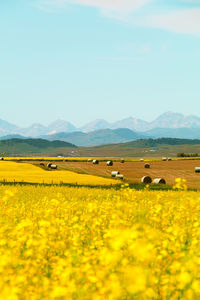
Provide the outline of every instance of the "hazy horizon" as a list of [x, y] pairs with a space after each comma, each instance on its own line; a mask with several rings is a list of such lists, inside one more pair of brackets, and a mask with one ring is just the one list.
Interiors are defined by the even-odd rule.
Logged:
[[193, 116], [195, 117], [199, 117], [200, 119], [200, 116], [196, 114], [183, 114], [179, 112], [171, 111], [167, 111], [157, 115], [154, 119], [148, 120], [134, 117], [134, 115], [130, 115], [125, 118], [112, 121], [109, 121], [111, 120], [100, 118], [102, 119], [94, 119], [88, 120], [85, 122], [79, 125], [76, 125], [76, 123], [69, 121], [71, 120], [66, 119], [62, 119], [60, 118], [52, 120], [51, 119], [49, 123], [44, 123], [42, 119], [41, 122], [37, 122], [29, 123], [24, 126], [21, 126], [21, 125], [0, 117], [0, 120], [2, 120], [14, 125], [18, 126], [20, 128], [25, 128], [35, 124], [39, 124], [44, 126], [48, 126], [55, 122], [60, 121], [66, 121], [70, 123], [76, 127], [76, 128], [80, 128], [87, 124], [97, 121], [101, 121], [102, 120], [107, 122], [110, 124], [120, 121], [125, 120], [129, 118], [131, 118], [147, 122], [148, 123], [150, 123], [154, 121], [159, 117], [166, 114], [179, 114], [184, 116], [185, 117]]

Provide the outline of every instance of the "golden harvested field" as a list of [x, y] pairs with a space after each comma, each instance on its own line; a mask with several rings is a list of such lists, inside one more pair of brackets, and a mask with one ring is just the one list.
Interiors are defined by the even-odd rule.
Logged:
[[0, 186], [0, 290], [0, 299], [12, 300], [25, 299], [37, 300], [44, 299], [66, 300], [71, 299], [75, 300], [130, 299], [146, 300], [151, 299], [200, 299], [200, 197], [198, 192], [174, 191], [136, 191], [124, 187], [121, 191], [81, 188], [32, 186], [14, 187]]
[[195, 167], [200, 166], [200, 162], [197, 160], [185, 160], [161, 161], [149, 161], [151, 168], [145, 170], [144, 165], [147, 161], [141, 162], [136, 161], [132, 162], [126, 162], [123, 164], [119, 162], [114, 162], [114, 165], [112, 167], [108, 167], [105, 162], [100, 162], [99, 165], [94, 165], [90, 162], [70, 162], [72, 161], [64, 162], [56, 162], [60, 170], [69, 170], [81, 173], [107, 177], [110, 178], [111, 176], [111, 171], [117, 170], [124, 175], [127, 182], [132, 183], [140, 182], [141, 178], [146, 175], [151, 176], [152, 179], [157, 178], [164, 178], [169, 185], [173, 185], [176, 178], [182, 178], [187, 180], [187, 183], [190, 188], [200, 188], [200, 174], [194, 172]]
[[79, 174], [65, 170], [61, 171], [54, 170], [52, 171], [47, 171], [34, 165], [26, 163], [20, 163], [5, 161], [0, 161], [0, 181], [14, 182], [20, 182], [45, 183], [65, 183], [83, 185], [108, 185], [120, 183], [118, 181], [110, 178], [104, 178], [91, 175]]

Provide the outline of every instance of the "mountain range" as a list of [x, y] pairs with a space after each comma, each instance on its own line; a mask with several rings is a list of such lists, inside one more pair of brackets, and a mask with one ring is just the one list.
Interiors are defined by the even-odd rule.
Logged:
[[111, 123], [101, 119], [96, 120], [88, 123], [83, 126], [78, 128], [69, 122], [64, 120], [57, 120], [47, 126], [36, 123], [29, 126], [30, 127], [23, 128], [0, 119], [0, 139], [19, 138], [44, 138], [50, 140], [60, 140], [69, 142], [81, 146], [90, 146], [113, 143], [121, 143], [144, 138], [155, 138], [164, 137], [198, 139], [200, 138], [200, 117], [193, 115], [186, 116], [180, 113], [166, 112], [151, 122], [149, 122], [131, 117]]
[[86, 133], [80, 131], [76, 132], [68, 133], [62, 132], [57, 134], [42, 136], [43, 139], [46, 139], [50, 141], [54, 141], [57, 140], [69, 142], [78, 146], [93, 146], [107, 144], [112, 144], [123, 143], [149, 137], [149, 136], [138, 133], [126, 128], [121, 128], [117, 129], [102, 129]]

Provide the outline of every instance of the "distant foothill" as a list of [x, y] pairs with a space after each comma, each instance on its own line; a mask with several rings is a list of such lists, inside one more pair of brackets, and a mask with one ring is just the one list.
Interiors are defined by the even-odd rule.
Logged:
[[80, 146], [91, 146], [107, 144], [123, 143], [140, 139], [153, 138], [169, 138], [192, 139], [200, 139], [200, 118], [196, 116], [185, 116], [181, 114], [170, 112], [168, 112], [161, 115], [152, 122], [148, 122], [131, 117], [112, 123], [110, 123], [102, 119], [99, 119], [86, 124], [83, 126], [78, 128], [69, 122], [64, 120], [58, 120], [47, 126], [39, 124], [33, 124], [29, 127], [23, 128], [0, 119], [0, 139], [2, 140], [16, 138], [40, 138], [50, 140], [50, 141], [57, 140], [65, 141]]

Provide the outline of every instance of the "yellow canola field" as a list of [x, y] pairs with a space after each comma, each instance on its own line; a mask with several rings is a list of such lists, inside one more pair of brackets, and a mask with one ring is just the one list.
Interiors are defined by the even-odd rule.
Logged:
[[20, 182], [25, 181], [23, 182], [42, 183], [62, 183], [60, 182], [66, 183], [84, 185], [105, 185], [118, 184], [119, 181], [114, 180], [91, 175], [79, 174], [69, 171], [59, 171], [55, 170], [51, 171], [47, 171], [40, 168], [31, 164], [25, 163], [20, 163], [4, 161], [0, 161], [0, 182], [5, 180], [9, 182]]
[[[14, 161], [18, 160], [23, 161], [61, 161], [65, 160], [72, 161], [86, 161], [89, 159], [96, 159], [100, 161], [112, 160], [115, 161], [121, 161], [121, 158], [119, 157], [4, 157], [4, 160], [7, 161]], [[126, 157], [124, 158], [126, 162], [135, 162], [140, 161], [140, 158], [128, 157]], [[159, 161], [163, 159], [160, 157], [153, 158], [151, 157], [144, 157], [144, 161]], [[173, 160], [178, 160], [191, 159], [191, 158], [173, 158]], [[200, 159], [200, 158], [192, 158], [193, 159]]]
[[124, 188], [120, 191], [84, 188], [27, 186], [21, 187], [10, 187], [0, 186], [0, 299], [12, 300], [23, 299], [86, 299], [92, 299], [96, 300], [109, 299], [200, 299], [200, 198], [199, 193], [182, 191], [157, 192], [147, 191], [137, 191]]
[[72, 157], [46, 157], [40, 156], [42, 157], [36, 156], [33, 157], [29, 156], [23, 157], [22, 156], [16, 157], [18, 156], [14, 157], [9, 156], [11, 157], [4, 157], [3, 156], [4, 160], [8, 161], [19, 160], [27, 160], [42, 161], [42, 160], [47, 161], [47, 160], [54, 161], [62, 161], [66, 159], [70, 159], [83, 160], [81, 159], [85, 160], [89, 158], [75, 157], [76, 158]]
[[[13, 161], [17, 160], [24, 161], [44, 161], [61, 161], [65, 160], [74, 161], [86, 161], [89, 159], [96, 159], [101, 161], [101, 160], [105, 161], [106, 160], [116, 160], [120, 161], [122, 159], [119, 157], [4, 157], [4, 160], [7, 161]], [[138, 159], [133, 159], [133, 162], [134, 161], [138, 161]], [[128, 158], [128, 161], [132, 160]]]
[[[65, 160], [74, 161], [86, 161], [89, 159], [96, 159], [100, 161], [112, 160], [115, 161], [121, 161], [121, 158], [119, 157], [4, 157], [4, 160], [7, 161], [14, 161], [18, 160], [23, 161], [61, 161]], [[200, 157], [172, 157], [172, 160], [176, 161], [189, 160], [200, 160]], [[125, 162], [136, 162], [140, 161], [141, 157], [125, 157]], [[162, 157], [143, 157], [144, 161], [162, 161]]]

